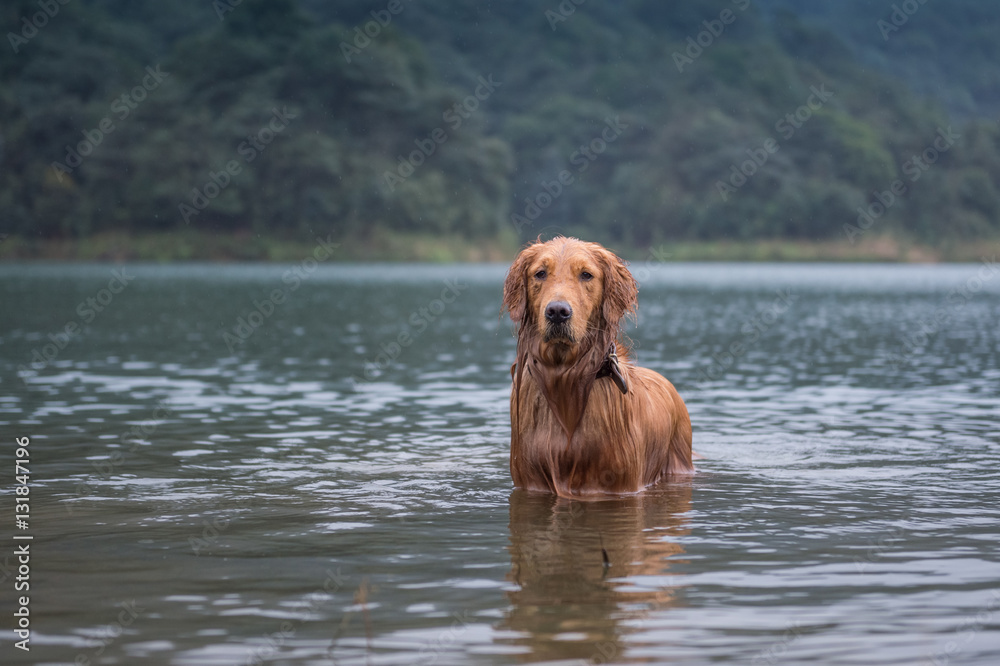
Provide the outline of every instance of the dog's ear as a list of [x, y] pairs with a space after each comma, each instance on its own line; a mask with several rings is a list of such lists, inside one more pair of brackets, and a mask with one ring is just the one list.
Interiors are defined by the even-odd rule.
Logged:
[[530, 264], [536, 257], [540, 243], [535, 243], [528, 246], [521, 251], [508, 271], [505, 281], [503, 295], [503, 302], [500, 314], [501, 318], [505, 312], [509, 312], [512, 321], [519, 324], [523, 321], [526, 312], [527, 302], [527, 271]]
[[602, 313], [606, 322], [616, 326], [625, 315], [634, 316], [636, 311], [638, 286], [636, 281], [623, 260], [610, 251], [602, 248], [602, 256], [604, 267], [604, 285], [603, 308]]

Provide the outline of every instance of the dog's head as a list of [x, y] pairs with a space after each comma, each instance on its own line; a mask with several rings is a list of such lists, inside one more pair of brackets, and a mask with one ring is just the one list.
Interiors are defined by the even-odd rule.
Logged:
[[574, 363], [584, 344], [615, 338], [621, 319], [627, 314], [633, 314], [636, 306], [637, 284], [622, 260], [601, 245], [564, 237], [558, 237], [547, 242], [536, 242], [523, 249], [509, 270], [504, 287], [503, 307], [519, 327], [520, 335], [537, 337], [541, 360], [551, 364]]

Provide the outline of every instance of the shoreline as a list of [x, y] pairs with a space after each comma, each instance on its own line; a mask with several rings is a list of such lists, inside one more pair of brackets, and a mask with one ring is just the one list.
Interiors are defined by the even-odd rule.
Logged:
[[[294, 262], [310, 256], [320, 241], [337, 246], [332, 262], [386, 262], [467, 263], [510, 262], [516, 255], [521, 245], [514, 237], [500, 237], [475, 241], [453, 237], [443, 238], [422, 234], [375, 235], [366, 239], [337, 239], [333, 234], [295, 239], [259, 235], [247, 232], [211, 233], [184, 230], [180, 232], [141, 233], [108, 232], [81, 239], [34, 239], [11, 235], [0, 239], [0, 261], [137, 262]], [[853, 245], [844, 241], [756, 240], [741, 242], [723, 240], [662, 242], [646, 248], [634, 248], [622, 244], [604, 243], [628, 261], [783, 262], [831, 262], [948, 263], [977, 262], [1000, 253], [1000, 239], [958, 242], [934, 247], [887, 236], [878, 236], [861, 240]]]

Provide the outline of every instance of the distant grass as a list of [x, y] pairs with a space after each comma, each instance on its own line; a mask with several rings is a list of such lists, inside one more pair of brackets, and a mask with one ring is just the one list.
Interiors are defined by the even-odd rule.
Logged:
[[[103, 233], [80, 239], [40, 239], [17, 236], [0, 237], [0, 260], [98, 261], [115, 262], [138, 261], [162, 262], [191, 261], [227, 262], [254, 261], [295, 262], [311, 255], [318, 244], [314, 237], [293, 239], [244, 233], [217, 233], [184, 230], [169, 232], [131, 234], [122, 232]], [[844, 241], [755, 240], [751, 241], [685, 241], [660, 243], [651, 248], [612, 247], [629, 260], [776, 262], [974, 262], [1000, 255], [1000, 240], [946, 243], [934, 247], [905, 241], [888, 236], [862, 238], [854, 245]], [[376, 233], [364, 240], [331, 238], [331, 242], [339, 243], [334, 261], [494, 262], [511, 261], [521, 245], [512, 235], [478, 241], [424, 234]]]
[[[757, 240], [744, 242], [722, 241], [666, 243], [656, 246], [656, 253], [673, 261], [820, 262], [889, 262], [912, 263], [960, 262], [977, 261], [1000, 253], [1000, 241], [953, 244], [936, 247], [904, 241], [887, 236], [860, 240], [854, 245], [844, 241]], [[652, 251], [626, 253], [632, 260], [656, 258]]]
[[[319, 244], [316, 237], [293, 239], [245, 233], [215, 233], [184, 231], [131, 234], [119, 232], [102, 233], [79, 239], [39, 239], [10, 236], [0, 242], [0, 259], [127, 262], [132, 261], [169, 262], [184, 261], [236, 262], [249, 261], [297, 262], [311, 255]], [[517, 253], [517, 242], [513, 237], [482, 241], [472, 241], [456, 238], [440, 238], [427, 234], [374, 234], [371, 238], [363, 240], [328, 237], [331, 243], [338, 244], [333, 261], [370, 261], [467, 262], [504, 261]], [[329, 234], [321, 234], [324, 242]]]

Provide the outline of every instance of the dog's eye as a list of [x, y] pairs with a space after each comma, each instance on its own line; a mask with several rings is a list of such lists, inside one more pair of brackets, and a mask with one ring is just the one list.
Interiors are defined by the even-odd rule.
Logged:
[[547, 277], [547, 273], [545, 269], [541, 269], [535, 273], [534, 277], [539, 280], [543, 280]]
[[589, 272], [584, 270], [581, 274], [581, 280], [585, 281], [589, 281], [593, 279], [593, 275]]

